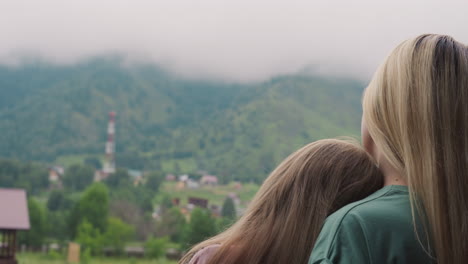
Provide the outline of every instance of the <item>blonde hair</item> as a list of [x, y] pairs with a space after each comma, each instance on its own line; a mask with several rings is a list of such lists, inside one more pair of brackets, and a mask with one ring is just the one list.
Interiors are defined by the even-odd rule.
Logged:
[[427, 34], [405, 41], [394, 50], [378, 70], [365, 92], [363, 100], [364, 117], [370, 134], [377, 147], [392, 166], [402, 174], [409, 186], [413, 218], [423, 217], [422, 224], [427, 223], [426, 237], [430, 237], [430, 246], [422, 245], [428, 250], [435, 249], [435, 256], [439, 264], [457, 264], [468, 263], [468, 86], [468, 47], [447, 36]]
[[244, 263], [307, 263], [308, 258], [326, 217], [348, 203], [362, 199], [382, 187], [383, 183], [383, 177], [370, 156], [361, 148], [357, 144], [341, 140], [329, 139], [315, 142], [305, 146], [289, 156], [274, 170], [264, 182], [244, 214], [234, 225], [222, 233], [195, 246], [187, 253], [179, 263], [188, 263], [194, 254], [205, 247], [217, 244], [222, 245], [211, 258], [209, 263], [237, 264]]

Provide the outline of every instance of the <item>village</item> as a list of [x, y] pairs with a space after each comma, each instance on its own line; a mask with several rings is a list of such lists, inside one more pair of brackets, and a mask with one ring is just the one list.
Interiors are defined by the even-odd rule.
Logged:
[[[17, 259], [45, 257], [50, 261], [54, 259], [65, 260], [69, 263], [86, 263], [88, 259], [103, 258], [133, 258], [178, 260], [189, 246], [226, 228], [241, 215], [258, 189], [258, 185], [251, 183], [231, 182], [222, 184], [218, 177], [202, 170], [187, 174], [163, 173], [159, 171], [146, 171], [117, 167], [115, 160], [115, 112], [110, 112], [107, 128], [107, 139], [102, 167], [86, 165], [86, 161], [66, 166], [55, 164], [43, 169], [41, 165], [35, 166], [34, 175], [43, 175], [48, 178], [43, 187], [32, 185], [26, 189], [0, 189], [0, 210], [10, 213], [0, 216], [1, 243], [0, 264], [16, 264]], [[2, 166], [7, 167], [22, 165], [5, 160]]]

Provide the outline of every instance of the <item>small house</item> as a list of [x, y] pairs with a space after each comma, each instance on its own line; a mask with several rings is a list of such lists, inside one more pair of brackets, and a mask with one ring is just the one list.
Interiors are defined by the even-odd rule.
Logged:
[[170, 182], [176, 181], [176, 176], [172, 174], [167, 174], [165, 178], [167, 182], [168, 181], [172, 181]]
[[218, 178], [216, 176], [210, 175], [205, 175], [201, 178], [200, 182], [202, 185], [207, 186], [214, 186], [218, 185]]
[[49, 181], [53, 183], [61, 181], [63, 177], [65, 171], [63, 167], [59, 166], [51, 166], [53, 167], [49, 167]]
[[143, 172], [138, 170], [128, 170], [128, 173], [135, 187], [143, 183]]
[[28, 230], [30, 226], [26, 194], [25, 190], [19, 189], [6, 189], [0, 188], [0, 232], [1, 236], [0, 255], [0, 264], [17, 264], [16, 257], [15, 258], [17, 239], [16, 241], [17, 230]]
[[191, 179], [188, 179], [186, 182], [186, 187], [190, 189], [198, 189], [200, 186], [201, 185], [197, 182]]
[[193, 197], [189, 197], [188, 200], [188, 205], [192, 205], [198, 207], [207, 209], [208, 207], [208, 200], [206, 199]]

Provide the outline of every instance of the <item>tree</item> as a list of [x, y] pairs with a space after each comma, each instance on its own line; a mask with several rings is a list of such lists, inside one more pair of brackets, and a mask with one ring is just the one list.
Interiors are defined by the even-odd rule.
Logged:
[[134, 227], [135, 227], [136, 239], [143, 241], [147, 239], [150, 234], [154, 233], [155, 226], [154, 223], [154, 219], [149, 215], [145, 215], [141, 208], [135, 204], [127, 200], [113, 200], [110, 204], [110, 213], [113, 217], [117, 217], [126, 223]]
[[127, 187], [131, 185], [132, 185], [131, 179], [129, 174], [127, 170], [122, 168], [118, 168], [115, 173], [111, 174], [105, 181], [105, 182], [108, 186], [113, 188], [122, 187]]
[[158, 171], [154, 171], [150, 173], [149, 173], [147, 177], [146, 183], [146, 187], [151, 190], [151, 191], [156, 192], [158, 191], [161, 184], [164, 180], [164, 176], [162, 172]]
[[72, 230], [72, 237], [77, 234], [76, 232], [79, 225], [85, 220], [91, 224], [93, 228], [96, 228], [100, 233], [104, 233], [106, 229], [107, 223], [107, 218], [109, 214], [109, 200], [108, 189], [104, 184], [100, 183], [95, 183], [86, 189], [82, 197], [77, 204], [73, 210], [71, 214], [70, 221], [70, 226]]
[[20, 234], [19, 240], [21, 244], [26, 244], [37, 248], [41, 247], [43, 242], [45, 238], [47, 226], [45, 211], [35, 199], [31, 198], [28, 201], [28, 209], [30, 221], [30, 230], [24, 232]]
[[65, 187], [73, 191], [79, 191], [83, 190], [93, 182], [94, 178], [94, 168], [88, 165], [83, 165], [75, 164], [66, 169], [63, 182]]
[[6, 160], [0, 159], [0, 180], [2, 187], [9, 187], [22, 188], [26, 189], [29, 194], [36, 194], [43, 190], [47, 188], [49, 183], [48, 178], [48, 173], [45, 167], [38, 164], [28, 162], [28, 163], [21, 162], [16, 160]]
[[56, 211], [61, 209], [65, 202], [65, 197], [63, 192], [59, 190], [55, 190], [51, 192], [47, 202], [47, 208], [51, 211]]
[[48, 225], [49, 226], [47, 234], [48, 237], [55, 239], [62, 242], [68, 239], [68, 235], [69, 235], [67, 223], [68, 212], [59, 210], [60, 211], [49, 211], [47, 215]]
[[173, 207], [173, 202], [171, 196], [167, 194], [164, 194], [161, 200], [161, 204], [160, 205], [163, 212]]
[[125, 168], [128, 168], [140, 170], [144, 169], [146, 161], [147, 160], [143, 157], [137, 152], [119, 152], [115, 154], [116, 164], [120, 164], [118, 165]]
[[105, 246], [109, 246], [114, 248], [118, 253], [122, 253], [124, 249], [125, 244], [132, 239], [134, 233], [134, 229], [132, 226], [125, 223], [121, 220], [117, 218], [110, 217], [107, 222], [108, 222], [107, 230], [104, 235], [103, 239]]
[[224, 202], [221, 213], [223, 217], [228, 218], [226, 219], [234, 220], [237, 216], [235, 205], [233, 199], [229, 197], [227, 197]]
[[183, 231], [185, 230], [186, 221], [184, 215], [181, 213], [179, 208], [174, 207], [170, 209], [163, 213], [161, 220], [157, 223], [156, 228], [156, 234], [158, 237], [169, 236], [172, 241], [178, 243], [182, 242], [183, 235]]
[[150, 258], [160, 258], [160, 257], [164, 256], [165, 252], [168, 242], [169, 242], [167, 237], [159, 238], [153, 238], [151, 237], [146, 241], [145, 246], [145, 255]]
[[98, 158], [92, 157], [87, 157], [86, 159], [85, 157], [84, 164], [87, 165], [91, 166], [95, 169], [99, 169], [102, 168], [102, 164], [100, 160]]
[[103, 237], [100, 231], [96, 228], [88, 221], [85, 218], [80, 224], [78, 227], [77, 232], [76, 241], [82, 246], [84, 250], [89, 250], [94, 254], [98, 254], [101, 250], [103, 246]]
[[203, 175], [199, 173], [190, 173], [188, 174], [190, 178], [195, 180], [198, 181], [203, 177]]
[[186, 237], [186, 245], [191, 246], [196, 244], [216, 234], [216, 227], [215, 222], [211, 215], [209, 211], [200, 208], [196, 208], [192, 211]]

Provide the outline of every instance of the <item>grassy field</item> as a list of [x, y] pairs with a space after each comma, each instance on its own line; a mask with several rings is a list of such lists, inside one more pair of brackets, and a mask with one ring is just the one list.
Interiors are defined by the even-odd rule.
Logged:
[[[94, 258], [87, 264], [176, 264], [176, 261], [171, 261], [163, 259], [157, 260], [138, 259], [122, 258]], [[68, 264], [65, 258], [61, 259], [51, 258], [47, 256], [41, 254], [31, 253], [23, 253], [17, 255], [17, 259], [19, 264]]]
[[236, 188], [236, 184], [232, 183], [227, 185], [221, 185], [214, 187], [201, 187], [197, 189], [178, 189], [175, 182], [166, 182], [160, 188], [161, 192], [157, 196], [157, 202], [161, 202], [160, 201], [164, 195], [168, 195], [172, 198], [179, 198], [183, 206], [188, 202], [188, 197], [194, 197], [201, 198], [209, 200], [209, 204], [213, 204], [215, 205], [222, 206], [225, 199], [230, 193], [236, 193], [241, 201], [241, 206], [245, 207], [247, 204], [253, 197], [258, 190], [259, 186], [255, 184], [242, 184], [242, 188]]

